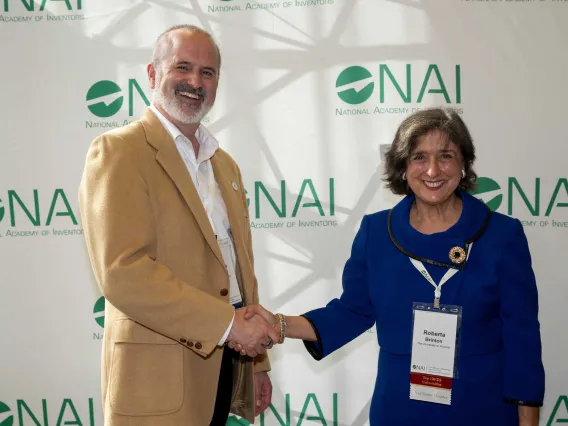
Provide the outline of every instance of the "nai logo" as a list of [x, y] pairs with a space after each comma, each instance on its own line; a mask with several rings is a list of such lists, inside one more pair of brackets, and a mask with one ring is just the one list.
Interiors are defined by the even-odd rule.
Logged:
[[481, 177], [476, 180], [476, 184], [474, 189], [470, 193], [475, 196], [482, 201], [493, 211], [498, 210], [502, 202], [503, 198], [503, 193], [499, 184], [493, 180], [489, 178], [485, 177]]
[[66, 398], [59, 402], [51, 401], [43, 398], [39, 401], [16, 399], [13, 412], [5, 403], [0, 401], [0, 426], [13, 426], [17, 424], [18, 426], [45, 425], [95, 425], [95, 414], [93, 398], [88, 398], [87, 402], [74, 399]]
[[[31, 12], [35, 12], [36, 3], [38, 4], [41, 2], [38, 0], [4, 0], [3, 3], [4, 4], [3, 11], [6, 12], [10, 12], [10, 5], [15, 6], [21, 10], [22, 6], [26, 11]], [[73, 0], [42, 0], [39, 9], [40, 12], [46, 10], [46, 5], [48, 1], [50, 5], [55, 1], [59, 2], [64, 1], [66, 7], [68, 11], [74, 10], [74, 5], [76, 10], [82, 10], [82, 0], [76, 0], [74, 3]]]
[[[101, 296], [96, 302], [94, 306], [93, 312], [96, 323], [101, 327], [104, 328], [104, 318], [105, 304], [105, 300], [104, 296]], [[1, 423], [0, 426], [2, 426]]]
[[339, 98], [349, 104], [360, 104], [368, 100], [373, 93], [375, 84], [374, 84], [372, 75], [366, 68], [359, 66], [351, 66], [340, 73], [336, 81], [336, 87]]
[[10, 409], [7, 405], [0, 401], [0, 426], [12, 426], [14, 422], [14, 417], [11, 413]]
[[461, 65], [457, 64], [452, 68], [447, 65], [415, 63], [398, 64], [380, 63], [370, 69], [357, 65], [348, 67], [341, 71], [336, 80], [336, 88], [338, 97], [346, 104], [355, 105], [362, 104], [371, 99], [382, 105], [394, 102], [400, 104], [421, 104], [426, 101], [461, 104]]
[[552, 411], [549, 419], [545, 426], [552, 426], [563, 423], [564, 424], [568, 423], [568, 397], [565, 395], [560, 395]]
[[[89, 90], [86, 97], [87, 102], [89, 102], [88, 108], [96, 117], [107, 118], [113, 116], [119, 111], [123, 104], [123, 95], [117, 97], [117, 94], [121, 92], [121, 88], [114, 82], [107, 80], [103, 80], [94, 84]], [[115, 99], [110, 102], [111, 98]]]
[[150, 104], [145, 92], [146, 86], [144, 90], [142, 86], [136, 79], [132, 78], [128, 80], [128, 87], [123, 90], [116, 82], [108, 80], [102, 80], [95, 83], [90, 87], [86, 95], [87, 107], [92, 114], [100, 118], [108, 118], [117, 114], [122, 109], [126, 97], [128, 106], [128, 114], [131, 118], [134, 114], [135, 106], [149, 106]]
[[424, 366], [416, 365], [414, 365], [412, 366], [413, 370], [424, 371], [426, 371], [426, 367]]

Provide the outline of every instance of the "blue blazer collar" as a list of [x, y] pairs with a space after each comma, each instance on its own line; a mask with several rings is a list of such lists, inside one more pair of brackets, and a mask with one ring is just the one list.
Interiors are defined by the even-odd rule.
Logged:
[[456, 258], [459, 253], [467, 255], [468, 245], [476, 240], [483, 232], [488, 224], [491, 211], [484, 203], [464, 191], [458, 189], [456, 193], [462, 200], [463, 206], [461, 215], [457, 223], [444, 232], [427, 235], [419, 232], [410, 225], [409, 218], [411, 207], [415, 200], [415, 195], [411, 194], [402, 199], [389, 213], [389, 220], [388, 225], [390, 238], [395, 246], [406, 255], [426, 263], [450, 268], [463, 269], [467, 261], [456, 262]]

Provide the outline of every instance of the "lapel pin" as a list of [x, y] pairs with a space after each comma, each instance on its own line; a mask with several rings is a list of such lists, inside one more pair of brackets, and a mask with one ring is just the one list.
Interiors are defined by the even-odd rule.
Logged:
[[466, 259], [466, 255], [465, 251], [462, 247], [456, 246], [457, 247], [453, 247], [450, 251], [449, 256], [452, 262], [457, 263], [461, 263]]
[[232, 185], [233, 188], [236, 192], [239, 188], [236, 182], [235, 183], [233, 180]]

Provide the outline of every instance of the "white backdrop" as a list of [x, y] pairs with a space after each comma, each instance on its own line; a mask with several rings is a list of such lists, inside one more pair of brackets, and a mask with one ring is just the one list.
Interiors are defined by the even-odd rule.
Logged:
[[[269, 309], [295, 315], [319, 306], [340, 293], [340, 274], [362, 215], [393, 206], [399, 199], [384, 188], [382, 155], [402, 118], [417, 108], [447, 104], [460, 109], [473, 134], [477, 149], [481, 197], [494, 208], [525, 221], [539, 286], [544, 359], [547, 375], [546, 401], [540, 424], [550, 426], [568, 422], [568, 333], [564, 316], [568, 299], [565, 260], [568, 247], [568, 184], [566, 131], [568, 2], [556, 0], [184, 0], [1, 0], [0, 5], [0, 283], [0, 426], [68, 425], [101, 426], [99, 372], [104, 302], [94, 281], [85, 250], [77, 204], [77, 190], [88, 145], [101, 132], [139, 117], [151, 96], [144, 71], [156, 36], [171, 24], [192, 23], [211, 31], [219, 42], [224, 61], [216, 105], [206, 123], [241, 166], [249, 197], [261, 299]], [[256, 425], [365, 425], [376, 371], [377, 344], [373, 329], [319, 364], [310, 359], [299, 340], [272, 350], [273, 405]]]

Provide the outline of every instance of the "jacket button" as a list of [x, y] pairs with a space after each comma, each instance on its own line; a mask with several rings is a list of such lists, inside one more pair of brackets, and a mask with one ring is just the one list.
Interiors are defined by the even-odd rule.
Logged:
[[198, 342], [195, 344], [195, 348], [199, 350], [202, 349], [202, 344]]
[[185, 338], [181, 338], [180, 341], [180, 342], [185, 344], [187, 341]]
[[228, 294], [228, 290], [225, 288], [221, 289], [220, 292], [221, 296], [226, 296]]
[[189, 347], [193, 347], [194, 346], [193, 342], [189, 341], [188, 343], [187, 341], [187, 346]]

